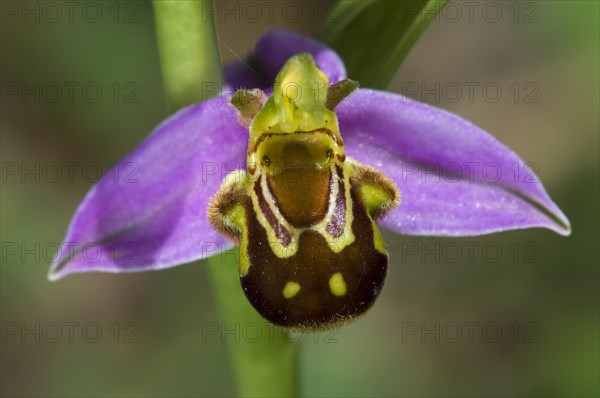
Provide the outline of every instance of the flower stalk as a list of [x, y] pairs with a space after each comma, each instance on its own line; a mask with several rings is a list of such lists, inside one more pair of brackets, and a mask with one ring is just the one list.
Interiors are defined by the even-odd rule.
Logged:
[[293, 342], [287, 332], [272, 325], [260, 317], [248, 302], [240, 286], [237, 262], [240, 251], [236, 248], [207, 259], [212, 288], [221, 320], [221, 335], [228, 345], [237, 387], [238, 395], [246, 397], [288, 397], [297, 396], [297, 361], [299, 344]]
[[[253, 310], [247, 301], [240, 286], [237, 269], [239, 250], [232, 250], [213, 257], [207, 261], [212, 288], [221, 322], [221, 331], [232, 331], [221, 335], [228, 345], [238, 394], [242, 396], [297, 396], [297, 344], [292, 343], [287, 333], [270, 325]], [[160, 58], [165, 88], [171, 111], [209, 99], [211, 94], [203, 91], [206, 82], [221, 84], [223, 80], [213, 18], [202, 12], [213, 5], [211, 1], [178, 1], [156, 0], [153, 2]]]
[[200, 102], [210, 98], [215, 91], [208, 92], [204, 91], [209, 81], [213, 85], [221, 86], [223, 80], [213, 16], [204, 12], [212, 6], [212, 1], [180, 0], [155, 0], [153, 3], [156, 31], [165, 90], [167, 94], [168, 102], [173, 112], [188, 105]]

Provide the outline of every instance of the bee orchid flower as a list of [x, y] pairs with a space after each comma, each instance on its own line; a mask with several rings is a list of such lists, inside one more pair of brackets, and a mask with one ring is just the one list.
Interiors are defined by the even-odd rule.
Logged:
[[49, 275], [52, 281], [70, 274], [94, 271], [115, 273], [164, 269], [215, 255], [237, 244], [241, 244], [240, 278], [248, 299], [261, 314], [275, 324], [303, 329], [326, 327], [359, 315], [372, 304], [382, 287], [387, 265], [387, 255], [377, 225], [400, 234], [460, 237], [533, 227], [544, 227], [563, 235], [570, 234], [570, 223], [523, 160], [487, 132], [459, 116], [394, 93], [360, 88], [347, 78], [343, 62], [335, 52], [315, 40], [291, 32], [275, 30], [260, 38], [251, 57], [224, 68], [227, 87], [222, 95], [181, 110], [161, 123], [137, 148], [114, 166], [114, 170], [135, 170], [128, 178], [114, 178], [126, 173], [108, 173], [94, 185], [76, 211]]

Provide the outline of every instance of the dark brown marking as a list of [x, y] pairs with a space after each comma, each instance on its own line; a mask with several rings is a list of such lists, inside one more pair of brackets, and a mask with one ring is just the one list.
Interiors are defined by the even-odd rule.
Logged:
[[343, 169], [336, 165], [336, 172], [338, 179], [338, 192], [335, 199], [335, 207], [332, 216], [327, 225], [327, 231], [332, 237], [337, 238], [343, 234], [346, 221], [346, 206], [345, 187]]
[[[375, 249], [372, 224], [355, 186], [351, 182], [351, 196], [354, 201], [352, 231], [357, 239], [338, 253], [332, 252], [323, 236], [311, 230], [306, 231], [301, 235], [297, 253], [287, 258], [278, 258], [272, 251], [267, 241], [267, 234], [258, 222], [250, 200], [246, 200], [247, 214], [247, 223], [249, 242], [247, 251], [251, 265], [248, 274], [240, 278], [242, 286], [247, 297], [256, 310], [269, 321], [279, 326], [301, 330], [320, 330], [334, 327], [366, 312], [372, 305], [382, 289], [387, 269], [387, 255], [381, 253]], [[341, 272], [347, 287], [347, 293], [343, 296], [338, 297], [332, 294], [329, 285], [329, 279], [336, 272]], [[292, 299], [285, 299], [282, 294], [282, 290], [290, 279], [301, 285], [301, 289]]]
[[289, 223], [297, 228], [308, 227], [319, 222], [326, 216], [328, 207], [331, 173], [329, 169], [319, 169], [307, 167], [301, 167], [295, 168], [291, 167], [278, 174], [269, 176], [267, 181], [271, 192], [276, 202], [278, 209]]
[[[275, 233], [281, 244], [285, 247], [291, 243], [292, 239], [292, 234], [286, 227], [281, 224], [269, 206], [263, 194], [261, 186], [262, 175], [257, 180], [254, 185], [254, 190], [257, 196], [260, 209], [269, 224], [273, 229]], [[255, 221], [260, 225], [257, 220]], [[266, 239], [264, 242], [267, 243]]]

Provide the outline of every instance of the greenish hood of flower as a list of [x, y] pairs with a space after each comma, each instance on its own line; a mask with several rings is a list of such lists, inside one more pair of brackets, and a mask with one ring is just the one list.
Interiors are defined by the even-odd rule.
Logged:
[[256, 116], [250, 126], [250, 141], [265, 132], [280, 133], [292, 133], [298, 131], [310, 131], [324, 127], [328, 124], [337, 122], [335, 114], [326, 107], [327, 91], [329, 82], [327, 77], [317, 66], [312, 56], [307, 53], [301, 53], [292, 57], [284, 66], [277, 76], [275, 81], [273, 93], [264, 106]]
[[[278, 143], [302, 140], [298, 133], [309, 132], [318, 132], [324, 136], [312, 135], [312, 141], [326, 138], [332, 141], [328, 146], [332, 156], [336, 156], [343, 161], [345, 154], [343, 143], [334, 109], [342, 100], [358, 88], [358, 82], [346, 79], [329, 86], [329, 79], [318, 67], [312, 55], [305, 53], [298, 53], [290, 58], [282, 68], [276, 78], [272, 95], [268, 99], [260, 89], [247, 90], [243, 89], [236, 92], [230, 102], [238, 111], [238, 119], [241, 125], [249, 128], [248, 165], [256, 165], [262, 159], [257, 152], [260, 143], [268, 141], [277, 147], [271, 148], [271, 144], [265, 145], [269, 150], [278, 149]], [[291, 141], [271, 140], [275, 136], [282, 138], [287, 135]]]

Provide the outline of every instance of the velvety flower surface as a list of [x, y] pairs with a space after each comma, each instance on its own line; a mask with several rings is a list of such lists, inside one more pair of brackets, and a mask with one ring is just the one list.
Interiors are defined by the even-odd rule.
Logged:
[[[229, 94], [184, 109], [167, 119], [129, 155], [124, 158], [91, 189], [76, 211], [60, 251], [50, 270], [50, 279], [57, 279], [69, 274], [92, 271], [123, 272], [166, 268], [211, 256], [230, 247], [230, 243], [211, 228], [206, 215], [209, 200], [217, 191], [224, 177], [232, 170], [244, 169], [248, 142], [248, 130], [238, 123], [236, 110], [229, 104]], [[402, 234], [446, 236], [468, 236], [521, 228], [544, 227], [563, 235], [570, 234], [570, 226], [566, 217], [552, 201], [533, 172], [517, 155], [486, 132], [456, 115], [396, 94], [359, 88], [336, 108], [347, 155], [378, 169], [394, 179], [402, 194], [402, 204], [382, 221], [382, 226]], [[224, 71], [228, 88], [269, 88], [286, 59], [299, 52], [309, 52], [332, 84], [346, 78], [344, 64], [336, 53], [314, 40], [287, 31], [271, 31], [260, 40], [249, 59], [226, 67]], [[118, 170], [135, 170], [127, 174]]]

